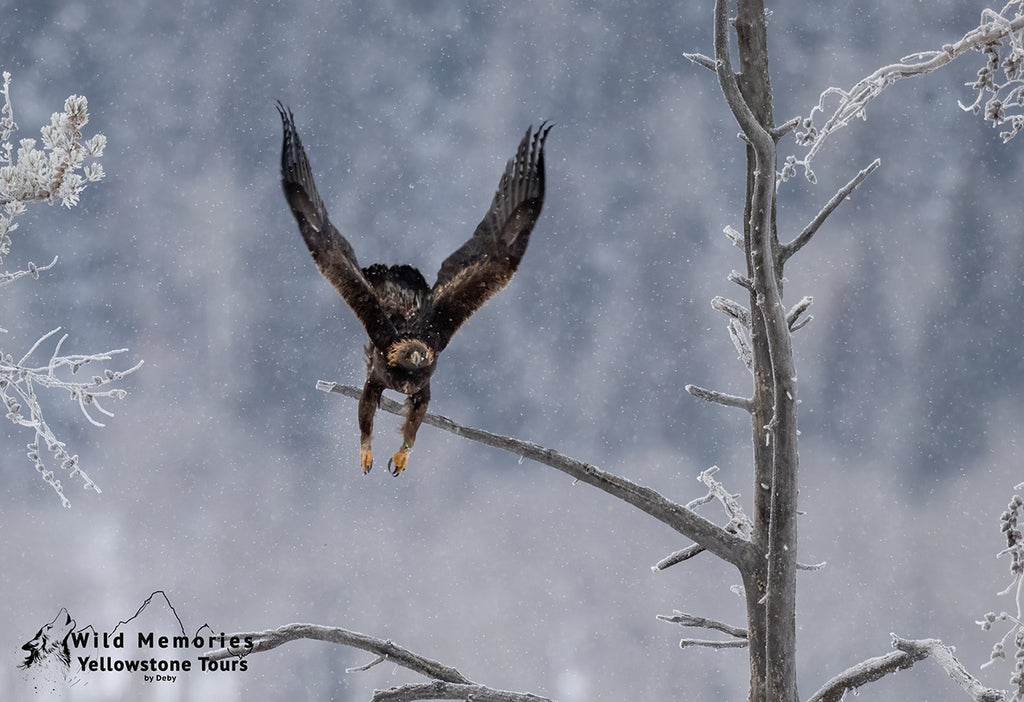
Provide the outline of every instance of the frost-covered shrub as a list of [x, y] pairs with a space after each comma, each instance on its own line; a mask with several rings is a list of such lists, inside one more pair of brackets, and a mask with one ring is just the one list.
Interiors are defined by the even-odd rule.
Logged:
[[[0, 266], [9, 254], [12, 243], [10, 234], [18, 228], [15, 218], [25, 212], [25, 202], [41, 201], [73, 208], [86, 184], [103, 179], [103, 168], [97, 163], [85, 166], [86, 159], [101, 157], [107, 140], [101, 133], [83, 141], [82, 129], [88, 121], [88, 104], [86, 98], [73, 95], [66, 99], [63, 111], [52, 115], [50, 124], [41, 128], [42, 150], [37, 149], [35, 139], [21, 139], [16, 150], [9, 140], [18, 127], [14, 121], [9, 92], [11, 75], [4, 71], [0, 115], [0, 253]], [[103, 426], [93, 414], [112, 415], [100, 405], [100, 400], [124, 398], [127, 393], [114, 385], [142, 363], [123, 371], [104, 370], [88, 379], [71, 378], [84, 366], [104, 363], [125, 349], [94, 354], [60, 355], [66, 334], [58, 340], [47, 362], [39, 363], [30, 360], [41, 345], [60, 330], [56, 329], [43, 335], [20, 359], [0, 349], [0, 410], [8, 420], [32, 431], [35, 437], [27, 446], [27, 456], [44, 480], [55, 490], [64, 506], [71, 506], [60, 479], [47, 464], [48, 459], [67, 472], [68, 478], [79, 479], [85, 487], [99, 491], [98, 486], [80, 469], [77, 455], [72, 455], [56, 436], [44, 417], [37, 393], [38, 387], [66, 391], [92, 425]], [[0, 273], [0, 289], [27, 275], [38, 280], [40, 272], [49, 270], [56, 263], [56, 258], [43, 267], [29, 262], [26, 269]]]
[[[1006, 540], [1007, 547], [997, 555], [1010, 557], [1010, 568], [1012, 580], [1009, 586], [999, 594], [1003, 596], [1010, 595], [1014, 596], [1016, 613], [1012, 614], [1004, 611], [999, 613], [988, 612], [978, 624], [985, 630], [990, 630], [997, 622], [1010, 622], [1010, 628], [1006, 633], [993, 647], [990, 659], [983, 667], [987, 667], [996, 661], [1007, 659], [1007, 642], [1012, 640], [1014, 655], [1014, 668], [1010, 678], [1012, 695], [1011, 702], [1019, 702], [1024, 699], [1024, 627], [1022, 609], [1024, 605], [1024, 538], [1021, 521], [1024, 516], [1024, 498], [1015, 493], [1006, 510], [1000, 517], [1000, 528]], [[1016, 490], [1024, 490], [1024, 482], [1015, 487]]]

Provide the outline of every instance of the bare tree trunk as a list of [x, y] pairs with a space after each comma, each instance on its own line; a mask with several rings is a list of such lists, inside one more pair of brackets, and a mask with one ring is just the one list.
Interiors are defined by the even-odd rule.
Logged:
[[718, 0], [716, 7], [716, 56], [722, 90], [747, 139], [746, 200], [744, 210], [744, 234], [751, 323], [750, 327], [754, 382], [752, 412], [754, 472], [754, 545], [767, 559], [743, 572], [747, 601], [751, 673], [750, 700], [797, 702], [795, 659], [796, 551], [797, 470], [798, 462], [796, 431], [796, 379], [790, 334], [782, 299], [782, 266], [775, 219], [776, 132], [773, 121], [763, 0], [740, 0], [734, 21], [741, 72], [734, 76], [729, 63], [726, 0]]

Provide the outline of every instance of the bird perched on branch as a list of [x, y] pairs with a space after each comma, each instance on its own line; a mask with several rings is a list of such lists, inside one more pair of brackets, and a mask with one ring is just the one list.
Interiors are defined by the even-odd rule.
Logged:
[[391, 474], [398, 476], [405, 468], [430, 398], [430, 380], [439, 356], [459, 327], [486, 301], [509, 282], [524, 255], [532, 229], [541, 213], [545, 189], [544, 144], [552, 125], [545, 122], [535, 131], [530, 127], [519, 144], [515, 157], [508, 162], [488, 211], [470, 238], [442, 263], [433, 287], [428, 286], [422, 274], [414, 266], [376, 264], [361, 269], [350, 243], [333, 226], [315, 185], [312, 171], [295, 126], [292, 112], [278, 102], [283, 128], [281, 174], [284, 193], [318, 269], [340, 293], [366, 329], [370, 342], [366, 349], [367, 378], [359, 403], [360, 465], [365, 475], [373, 464], [371, 440], [374, 415], [385, 387], [408, 395], [402, 445], [389, 461]]

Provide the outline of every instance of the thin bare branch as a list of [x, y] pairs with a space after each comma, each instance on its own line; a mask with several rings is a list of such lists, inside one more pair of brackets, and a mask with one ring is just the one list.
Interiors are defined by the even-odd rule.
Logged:
[[795, 117], [771, 130], [771, 134], [775, 140], [777, 142], [788, 133], [797, 127], [802, 121], [800, 117]]
[[671, 623], [676, 623], [686, 627], [696, 627], [709, 629], [719, 631], [740, 639], [747, 639], [747, 630], [737, 627], [715, 620], [690, 614], [675, 610], [672, 615], [656, 615], [659, 620]]
[[222, 648], [209, 651], [203, 656], [210, 660], [220, 660], [270, 650], [289, 642], [300, 639], [311, 639], [344, 645], [370, 652], [417, 673], [441, 681], [460, 684], [474, 684], [455, 669], [414, 653], [389, 641], [341, 628], [301, 623], [292, 623], [267, 631], [232, 634], [229, 638], [237, 637], [241, 640], [252, 639], [253, 648]]
[[745, 250], [743, 238], [743, 234], [731, 226], [727, 225], [723, 230], [724, 235], [731, 241], [734, 246], [742, 250]]
[[751, 342], [750, 334], [751, 330], [742, 326], [742, 324], [738, 321], [734, 319], [729, 321], [728, 327], [727, 327], [730, 339], [738, 355], [737, 357], [753, 375], [754, 370], [754, 352]]
[[686, 548], [675, 552], [666, 557], [650, 568], [654, 572], [658, 572], [666, 569], [672, 566], [690, 559], [704, 551], [703, 547], [697, 544], [694, 544]]
[[796, 304], [789, 311], [786, 318], [791, 332], [801, 328], [807, 324], [812, 318], [808, 317], [801, 320], [800, 317], [813, 303], [813, 298], [809, 296], [805, 296]]
[[744, 288], [749, 292], [753, 292], [754, 287], [753, 282], [750, 278], [736, 271], [731, 271], [727, 278], [730, 281]]
[[439, 700], [443, 699], [462, 700], [470, 700], [474, 702], [551, 702], [551, 699], [531, 694], [492, 689], [484, 686], [471, 684], [458, 684], [440, 681], [428, 683], [412, 684], [374, 691], [371, 702], [412, 702], [418, 700]]
[[382, 655], [378, 655], [375, 659], [368, 663], [360, 666], [351, 667], [345, 669], [345, 673], [363, 672], [377, 665], [386, 661], [386, 657]]
[[714, 72], [717, 70], [717, 65], [714, 59], [699, 53], [684, 53], [683, 56], [695, 64], [706, 68]]
[[736, 648], [746, 648], [750, 644], [745, 640], [732, 640], [726, 641], [694, 639], [681, 639], [678, 646], [682, 649], [693, 647], [701, 647], [717, 649]]
[[817, 563], [809, 564], [797, 562], [797, 568], [800, 570], [813, 572], [818, 571], [824, 569], [827, 565], [827, 561], [822, 561]]
[[712, 308], [736, 320], [749, 330], [751, 327], [751, 318], [750, 311], [743, 305], [728, 298], [721, 296], [717, 296], [712, 299], [711, 304]]
[[706, 401], [720, 404], [725, 406], [741, 408], [749, 412], [753, 412], [753, 404], [751, 399], [727, 394], [703, 388], [689, 383], [685, 388], [688, 392], [698, 398]]
[[780, 265], [784, 265], [787, 260], [809, 242], [812, 237], [824, 222], [841, 203], [875, 170], [880, 166], [880, 159], [876, 158], [873, 162], [863, 169], [833, 196], [798, 236], [790, 242], [781, 246], [779, 254]]
[[[462, 437], [500, 449], [556, 469], [580, 481], [591, 485], [634, 506], [703, 546], [720, 558], [738, 566], [757, 558], [749, 542], [725, 530], [683, 506], [666, 498], [654, 490], [536, 444], [461, 425], [443, 416], [427, 413], [422, 422]], [[325, 392], [333, 392], [357, 399], [362, 395], [361, 389], [325, 381], [318, 381], [316, 387]], [[403, 405], [383, 396], [379, 406], [384, 411], [398, 415], [403, 415]]]

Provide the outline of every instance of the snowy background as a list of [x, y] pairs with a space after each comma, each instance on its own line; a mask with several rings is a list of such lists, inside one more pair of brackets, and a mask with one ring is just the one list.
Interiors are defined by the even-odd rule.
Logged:
[[[720, 230], [741, 225], [743, 149], [712, 74], [682, 58], [684, 52], [711, 53], [711, 0], [659, 9], [645, 2], [371, 3], [34, 2], [0, 4], [0, 68], [10, 71], [19, 137], [31, 137], [72, 92], [89, 97], [92, 132], [107, 135], [106, 180], [89, 188], [74, 211], [36, 205], [20, 221], [8, 267], [61, 260], [40, 282], [20, 281], [2, 292], [3, 349], [18, 354], [56, 325], [70, 334], [66, 353], [130, 348], [117, 369], [145, 360], [105, 430], [93, 429], [61, 395], [43, 399], [50, 419], [104, 493], [70, 489], [66, 511], [23, 456], [28, 433], [0, 424], [0, 564], [1, 699], [34, 699], [15, 668], [21, 645], [62, 607], [102, 632], [133, 613], [153, 590], [165, 590], [188, 630], [254, 631], [297, 621], [345, 627], [395, 641], [488, 685], [534, 692], [561, 700], [743, 699], [747, 681], [746, 653], [678, 649], [683, 630], [654, 618], [678, 608], [743, 625], [742, 601], [727, 590], [737, 576], [708, 556], [654, 575], [648, 567], [687, 542], [660, 524], [559, 473], [424, 426], [405, 475], [359, 474], [355, 401], [315, 390], [317, 379], [362, 383], [364, 331], [314, 268], [280, 192], [278, 99], [291, 106], [332, 219], [352, 242], [362, 262], [415, 263], [431, 281], [441, 261], [473, 231], [526, 125], [555, 120], [547, 150], [547, 202], [519, 274], [455, 336], [433, 376], [431, 410], [467, 424], [543, 444], [686, 501], [702, 494], [695, 475], [716, 463], [727, 486], [750, 499], [748, 420], [737, 411], [703, 404], [683, 392], [686, 382], [746, 394], [750, 382], [709, 302], [715, 294], [743, 298], [725, 276], [743, 263]], [[1004, 147], [991, 127], [957, 107], [982, 60], [971, 54], [939, 73], [893, 87], [817, 161], [818, 187], [792, 180], [780, 193], [781, 239], [792, 238], [839, 186], [878, 155], [883, 164], [788, 266], [787, 298], [813, 295], [815, 321], [795, 337], [802, 396], [802, 561], [829, 561], [825, 570], [800, 576], [800, 682], [804, 697], [849, 664], [887, 651], [890, 634], [943, 638], [975, 672], [998, 635], [979, 631], [975, 619], [1012, 604], [994, 597], [1008, 580], [996, 518], [1021, 480], [1022, 367], [1020, 313], [1024, 300], [1020, 139]], [[776, 121], [807, 112], [827, 85], [848, 86], [882, 64], [956, 39], [978, 22], [982, 2], [856, 2], [818, 8], [787, 0], [771, 5], [770, 41]], [[351, 649], [304, 640], [249, 659], [249, 671], [146, 686], [130, 675], [91, 674], [62, 694], [66, 700], [368, 699], [370, 690], [422, 679], [390, 664], [346, 674], [373, 657]], [[958, 694], [930, 661], [865, 690], [870, 699], [948, 699]], [[379, 415], [376, 447], [383, 456], [397, 447], [397, 417]], [[988, 685], [1006, 687], [1007, 666], [983, 674]], [[169, 626], [163, 610], [147, 626]]]

